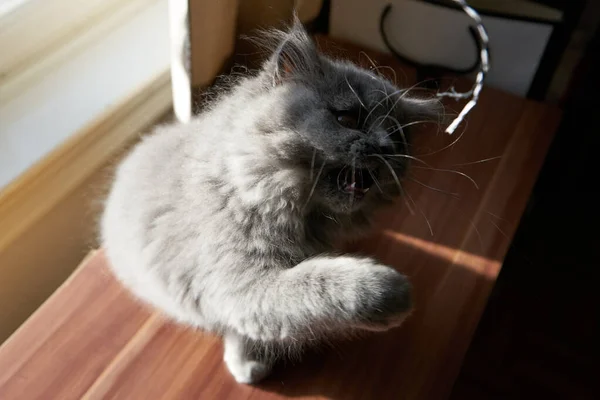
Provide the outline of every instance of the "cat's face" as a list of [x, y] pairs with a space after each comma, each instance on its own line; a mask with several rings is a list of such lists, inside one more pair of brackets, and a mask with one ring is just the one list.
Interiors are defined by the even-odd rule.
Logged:
[[279, 115], [280, 123], [285, 126], [287, 135], [285, 140], [278, 150], [303, 174], [304, 190], [310, 197], [310, 201], [337, 213], [348, 213], [378, 204], [384, 199], [399, 195], [408, 160], [408, 130], [405, 125], [425, 120], [436, 120], [438, 113], [438, 101], [416, 99], [409, 96], [407, 90], [401, 90], [385, 79], [372, 72], [346, 62], [335, 61], [317, 54], [313, 44], [300, 26], [296, 25], [283, 38], [275, 54], [265, 67], [273, 70], [273, 93], [279, 97], [274, 114]]

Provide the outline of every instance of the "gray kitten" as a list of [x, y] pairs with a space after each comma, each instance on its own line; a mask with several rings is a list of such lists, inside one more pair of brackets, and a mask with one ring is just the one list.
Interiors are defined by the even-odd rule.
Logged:
[[372, 213], [401, 192], [400, 180], [406, 167], [407, 138], [401, 124], [438, 116], [436, 102], [412, 98], [378, 75], [347, 62], [335, 61], [319, 54], [302, 26], [297, 22], [288, 32], [276, 31], [270, 35], [269, 43], [274, 43], [273, 54], [258, 72], [242, 79], [189, 124], [159, 128], [135, 147], [118, 168], [101, 223], [102, 242], [116, 276], [137, 296], [182, 323], [223, 335], [225, 344], [224, 360], [237, 382], [254, 383], [269, 374], [275, 358], [284, 349], [300, 349], [306, 344], [362, 330], [381, 331], [401, 324], [411, 307], [410, 285], [405, 276], [368, 258], [334, 254], [336, 243], [355, 237], [367, 230]]

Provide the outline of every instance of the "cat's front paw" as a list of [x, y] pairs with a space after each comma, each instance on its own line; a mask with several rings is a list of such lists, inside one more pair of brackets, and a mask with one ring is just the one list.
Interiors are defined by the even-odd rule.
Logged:
[[385, 266], [373, 266], [371, 279], [366, 279], [362, 286], [363, 293], [359, 295], [363, 299], [360, 308], [360, 321], [357, 328], [373, 331], [384, 331], [401, 325], [410, 313], [412, 306], [411, 286], [407, 278], [393, 269]]

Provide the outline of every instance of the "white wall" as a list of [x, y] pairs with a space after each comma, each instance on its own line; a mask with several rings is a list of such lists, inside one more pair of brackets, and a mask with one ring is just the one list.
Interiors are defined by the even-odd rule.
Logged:
[[69, 137], [99, 117], [105, 109], [121, 102], [138, 87], [169, 67], [169, 45], [168, 0], [158, 0], [131, 17], [83, 50], [79, 51], [41, 79], [21, 92], [8, 98], [1, 98], [0, 105], [0, 189]]
[[[347, 40], [363, 46], [385, 52], [389, 52], [379, 31], [379, 21], [384, 8], [388, 4], [394, 5], [385, 22], [385, 30], [389, 40], [397, 51], [411, 59], [426, 64], [436, 64], [456, 68], [465, 68], [476, 62], [478, 54], [472, 39], [467, 30], [471, 23], [470, 18], [463, 12], [415, 0], [333, 0], [330, 18], [330, 33], [333, 37]], [[489, 36], [491, 60], [491, 69], [486, 78], [486, 85], [498, 88], [520, 96], [527, 94], [552, 31], [552, 25], [526, 22], [509, 18], [499, 18], [481, 15]], [[560, 14], [549, 11], [544, 8], [544, 12], [553, 18], [560, 18]], [[498, 0], [484, 2], [491, 5], [504, 3]], [[529, 6], [525, 11], [533, 12], [529, 8], [536, 5], [528, 2]]]
[[28, 0], [0, 0], [0, 16], [6, 14], [7, 14]]

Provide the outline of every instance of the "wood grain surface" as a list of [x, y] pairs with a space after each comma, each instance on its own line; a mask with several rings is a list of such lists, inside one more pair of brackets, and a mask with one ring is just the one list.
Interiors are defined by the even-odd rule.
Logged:
[[[415, 130], [412, 153], [427, 163], [414, 163], [406, 183], [407, 198], [381, 214], [377, 231], [368, 239], [349, 246], [350, 251], [369, 254], [407, 274], [415, 287], [415, 311], [402, 328], [310, 352], [301, 362], [279, 365], [270, 379], [254, 387], [236, 384], [222, 363], [222, 346], [218, 338], [170, 323], [158, 314], [133, 300], [109, 273], [102, 250], [91, 254], [75, 273], [0, 349], [0, 399], [283, 399], [442, 399], [448, 396], [498, 273], [560, 118], [560, 112], [556, 108], [525, 100], [487, 88], [465, 126], [451, 137], [435, 126], [422, 126]], [[386, 56], [363, 52], [350, 45], [331, 45], [321, 38], [318, 43], [326, 51], [354, 59], [368, 67], [372, 59], [394, 68], [377, 68], [404, 86], [414, 84], [414, 73]], [[449, 103], [449, 108], [459, 110], [460, 103]]]

